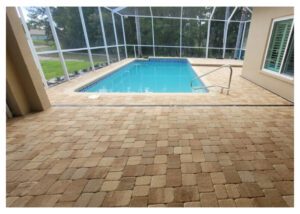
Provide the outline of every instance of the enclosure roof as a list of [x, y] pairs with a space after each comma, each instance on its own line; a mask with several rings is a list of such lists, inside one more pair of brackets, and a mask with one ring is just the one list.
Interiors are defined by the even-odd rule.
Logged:
[[109, 7], [110, 10], [123, 16], [135, 16], [142, 17], [146, 16], [160, 17], [179, 18], [204, 19], [227, 20], [240, 21], [247, 21], [251, 19], [252, 8], [246, 7]]

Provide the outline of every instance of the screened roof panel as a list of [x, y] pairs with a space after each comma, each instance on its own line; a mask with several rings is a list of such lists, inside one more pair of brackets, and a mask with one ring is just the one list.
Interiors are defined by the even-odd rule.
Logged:
[[174, 17], [181, 17], [181, 7], [151, 7], [153, 16], [157, 16]]
[[[232, 14], [231, 21], [246, 21], [251, 19], [251, 12], [245, 7], [239, 7], [234, 11], [235, 7], [216, 7], [213, 14], [213, 7], [183, 7], [182, 14], [182, 18], [203, 19], [211, 19], [209, 18], [220, 20], [227, 20]], [[168, 17], [181, 18], [181, 7], [109, 7], [112, 11], [116, 10], [115, 11], [124, 16], [151, 16], [151, 9], [153, 17]], [[232, 16], [233, 11], [234, 13]]]
[[213, 9], [213, 7], [183, 7], [183, 12], [182, 17], [187, 18], [207, 19], [209, 19], [212, 13]]
[[131, 16], [137, 16], [135, 15], [142, 16], [151, 16], [150, 9], [149, 7], [127, 7], [119, 11], [119, 13], [126, 16], [126, 15]]
[[227, 20], [230, 16], [234, 9], [234, 7], [216, 7], [215, 11], [212, 18], [213, 19]]
[[232, 20], [239, 21], [243, 21], [250, 20], [251, 16], [251, 13], [244, 7], [241, 7], [237, 8], [237, 9], [232, 17], [231, 21]]

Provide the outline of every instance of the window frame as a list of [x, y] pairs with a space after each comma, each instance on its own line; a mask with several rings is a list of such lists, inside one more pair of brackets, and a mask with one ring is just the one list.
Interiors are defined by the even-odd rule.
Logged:
[[[282, 73], [282, 70], [285, 58], [288, 51], [288, 47], [290, 42], [292, 33], [294, 29], [294, 15], [289, 15], [291, 16], [286, 16], [272, 19], [272, 23], [271, 28], [269, 32], [267, 45], [265, 51], [263, 64], [261, 70], [265, 73], [278, 78], [283, 78], [283, 80], [294, 80], [294, 76], [289, 76]], [[279, 71], [278, 73], [269, 69], [265, 68], [266, 60], [268, 53], [269, 47], [271, 42], [272, 34], [274, 26], [275, 23], [281, 21], [287, 20], [289, 19], [293, 19], [290, 32], [289, 33], [286, 47], [285, 48]]]

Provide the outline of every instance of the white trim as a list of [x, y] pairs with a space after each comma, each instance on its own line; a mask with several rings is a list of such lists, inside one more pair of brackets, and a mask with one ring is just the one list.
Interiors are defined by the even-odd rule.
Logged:
[[[226, 22], [227, 20], [220, 19], [216, 19], [200, 18], [191, 18], [183, 17], [182, 16], [182, 20], [191, 20], [202, 21], [206, 21], [210, 20], [213, 21]], [[176, 17], [160, 16], [153, 16], [153, 18], [158, 19], [175, 19], [180, 20], [181, 18], [181, 17]], [[124, 15], [122, 16], [129, 17], [134, 17], [147, 18], [151, 18], [151, 16], [143, 15]], [[235, 20], [231, 20], [231, 22], [249, 22], [250, 20], [245, 21]]]
[[[111, 12], [112, 12], [113, 14], [113, 10], [111, 8], [103, 6], [103, 8], [105, 8]], [[117, 11], [118, 12], [114, 12], [115, 13], [119, 14], [121, 16], [123, 15], [121, 14]]]
[[107, 43], [106, 38], [105, 29], [104, 27], [102, 14], [101, 7], [98, 7], [99, 16], [101, 28], [103, 37], [103, 40], [105, 48], [107, 59], [108, 66], [110, 63], [110, 59], [108, 51]]
[[209, 19], [208, 24], [207, 31], [207, 35], [206, 40], [207, 38], [206, 45], [206, 49], [205, 58], [208, 58], [208, 49], [210, 37], [210, 30], [211, 26], [211, 22]]
[[245, 34], [247, 23], [244, 23], [244, 26], [242, 38], [240, 47], [239, 56], [239, 60], [241, 57], [242, 49], [244, 41]]
[[150, 7], [149, 6], [151, 17], [152, 31], [152, 40], [153, 54], [154, 58], [155, 56], [155, 42], [154, 29], [153, 16], [152, 12], [152, 8]]
[[114, 13], [119, 12], [120, 11], [126, 8], [127, 7], [118, 7], [114, 9], [112, 9], [113, 14]]
[[266, 74], [275, 78], [278, 79], [285, 81], [293, 81], [294, 79], [295, 78], [284, 74], [275, 72], [264, 68], [261, 70], [261, 73]]
[[[109, 48], [117, 47], [116, 45], [110, 45], [108, 46], [101, 46], [93, 47], [89, 48], [92, 50], [97, 49], [105, 49], [106, 47]], [[59, 52], [58, 50], [55, 50], [51, 51], [37, 52], [37, 55], [50, 54], [54, 54]], [[77, 49], [63, 49], [62, 52], [71, 52], [76, 51], [87, 50], [87, 48], [79, 48]], [[197, 48], [206, 49], [206, 47], [204, 46], [181, 46], [183, 48]], [[180, 46], [175, 46], [161, 45], [155, 45], [153, 46], [156, 47], [167, 47], [180, 48]], [[224, 49], [221, 47], [208, 47], [208, 49]], [[143, 44], [139, 45], [141, 46], [148, 47], [152, 47], [153, 45]], [[128, 46], [138, 46], [135, 44], [126, 44], [127, 47]], [[236, 50], [236, 48], [227, 48], [225, 49], [232, 50]], [[120, 47], [126, 46], [122, 44], [117, 46]], [[243, 50], [245, 50], [244, 48]]]
[[41, 76], [42, 80], [43, 83], [45, 88], [48, 88], [47, 79], [46, 81], [45, 74], [44, 75], [42, 67], [41, 65], [36, 51], [30, 34], [28, 27], [26, 23], [25, 18], [23, 13], [22, 8], [18, 7], [17, 10], [19, 13], [21, 20], [22, 23], [24, 28], [26, 37], [34, 60], [37, 66], [39, 72]]
[[49, 7], [46, 7], [46, 11], [49, 21], [50, 26], [55, 43], [57, 48], [59, 57], [63, 68], [64, 75], [66, 80], [70, 80], [68, 72], [65, 61], [63, 55], [59, 40], [57, 35], [56, 30], [53, 23], [54, 23], [51, 12]]
[[248, 7], [244, 7], [249, 11], [252, 15], [252, 10]]
[[292, 15], [288, 16], [280, 17], [272, 19], [272, 22], [281, 21], [289, 19], [294, 19], [294, 15]]
[[112, 19], [114, 31], [115, 39], [115, 43], [117, 47], [117, 51], [118, 61], [120, 61], [120, 56], [118, 44], [118, 39], [116, 30], [115, 21], [114, 13], [112, 11], [111, 13]]
[[207, 59], [208, 57], [208, 51], [210, 36], [211, 22], [211, 20], [215, 12], [216, 7], [213, 7], [213, 9], [208, 22], [207, 35], [206, 40], [207, 38], [206, 45], [206, 53], [205, 55]]
[[134, 57], [137, 58], [136, 53], [136, 45], [132, 46], [134, 47]]
[[280, 73], [281, 75], [282, 73], [282, 68], [284, 61], [286, 57], [287, 52], [290, 41], [294, 26], [294, 21], [293, 19], [292, 24], [289, 34], [286, 46], [284, 52], [282, 61], [279, 69]]
[[[61, 50], [62, 53], [67, 52], [79, 51], [84, 50], [89, 50], [86, 48], [77, 48], [75, 49], [65, 49]], [[49, 51], [37, 52], [37, 55], [50, 54], [58, 53], [60, 51], [56, 50], [53, 50]], [[105, 49], [106, 47], [109, 48], [113, 47], [117, 47], [116, 45], [109, 45], [107, 46], [100, 46], [90, 47], [91, 50], [96, 49]], [[121, 47], [126, 46], [122, 44], [123, 45], [118, 45], [118, 47]]]
[[215, 12], [216, 8], [217, 7], [213, 7], [212, 13], [211, 14], [209, 20], [212, 20], [212, 18]]
[[227, 42], [228, 33], [229, 23], [230, 23], [232, 18], [238, 7], [235, 7], [233, 11], [231, 13], [229, 17], [225, 22], [224, 25], [225, 23], [225, 27], [223, 37], [223, 53], [222, 55], [224, 59], [225, 57]]
[[182, 56], [182, 21], [183, 7], [181, 7], [181, 11], [180, 26], [180, 59]]
[[86, 28], [83, 12], [81, 7], [78, 7], [79, 12], [82, 26], [84, 34], [86, 44], [87, 48], [87, 50], [89, 58], [91, 65], [93, 71], [95, 71], [95, 69], [92, 56], [91, 52], [90, 47], [88, 36], [86, 29]]
[[[202, 49], [206, 49], [206, 47], [198, 46], [181, 46], [183, 48], [189, 48]], [[171, 48], [180, 48], [180, 46], [174, 46], [160, 45], [155, 45], [155, 47], [160, 47], [164, 48], [162, 47]], [[224, 48], [220, 47], [210, 47], [207, 49], [217, 49], [221, 50]], [[139, 46], [144, 47], [152, 47], [152, 45], [145, 45], [147, 44], [143, 45], [143, 44]], [[226, 50], [236, 50], [236, 48], [226, 48]], [[138, 46], [135, 44], [127, 44], [127, 46]], [[114, 47], [116, 46], [111, 46]], [[245, 50], [247, 49], [242, 49]]]
[[124, 42], [125, 52], [126, 58], [128, 58], [127, 50], [126, 39], [126, 35], [124, 25], [124, 21], [123, 16], [121, 16], [121, 20], [123, 35]]
[[[142, 51], [140, 46], [141, 44], [141, 40], [140, 25], [140, 18], [139, 16], [135, 16], [135, 20], [136, 34], [137, 41], [138, 55], [139, 57], [142, 53]], [[134, 11], [137, 12], [137, 10]]]
[[[261, 70], [264, 72], [276, 74], [276, 76], [281, 76], [284, 78], [290, 79], [292, 78], [288, 78], [287, 75], [282, 74], [282, 67], [286, 54], [288, 45], [290, 41], [292, 32], [294, 27], [294, 16], [283, 16], [285, 17], [281, 17], [272, 19], [272, 23], [271, 28], [269, 32], [269, 35], [267, 44], [267, 48], [265, 49], [264, 58], [263, 64]], [[280, 67], [278, 74], [277, 72], [265, 68], [266, 60], [270, 43], [271, 41], [272, 34], [275, 22], [287, 20], [289, 19], [293, 19], [291, 28], [289, 34], [288, 40], [286, 45], [285, 50]]]
[[227, 21], [230, 22], [233, 16], [238, 8], [239, 7], [235, 7]]
[[105, 46], [98, 46], [97, 47], [93, 47], [89, 48], [92, 50], [97, 49], [105, 49]]

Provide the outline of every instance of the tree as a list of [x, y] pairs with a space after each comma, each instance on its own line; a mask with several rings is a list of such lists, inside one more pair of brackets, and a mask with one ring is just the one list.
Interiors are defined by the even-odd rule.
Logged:
[[80, 19], [78, 7], [52, 7], [51, 10], [52, 16], [55, 23], [55, 26], [58, 37], [62, 48], [65, 49], [81, 48], [86, 47], [81, 21]]
[[49, 23], [48, 18], [46, 14], [46, 9], [43, 7], [28, 7], [30, 8], [26, 8], [28, 12], [27, 17], [28, 15], [27, 27], [28, 25], [29, 30], [35, 29], [44, 30], [47, 37], [46, 41], [48, 42], [46, 43], [53, 43], [53, 37]]

